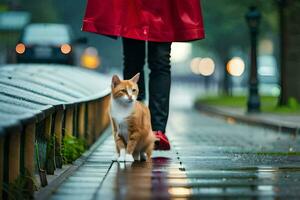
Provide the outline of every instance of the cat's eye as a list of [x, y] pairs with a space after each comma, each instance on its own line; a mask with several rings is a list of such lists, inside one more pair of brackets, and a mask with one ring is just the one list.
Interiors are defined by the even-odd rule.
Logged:
[[133, 88], [132, 92], [136, 92], [138, 90], [134, 89]]
[[120, 90], [125, 93], [128, 91], [125, 89]]

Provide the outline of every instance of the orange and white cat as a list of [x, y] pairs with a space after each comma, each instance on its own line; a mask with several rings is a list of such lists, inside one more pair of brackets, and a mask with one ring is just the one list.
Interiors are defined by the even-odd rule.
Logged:
[[140, 74], [139, 73], [129, 80], [121, 80], [116, 74], [112, 78], [112, 84], [111, 101], [109, 111], [113, 134], [116, 146], [117, 154], [117, 162], [132, 162], [135, 160], [140, 160], [144, 161], [150, 159], [154, 145], [155, 137], [152, 131], [151, 123], [150, 112], [147, 106], [137, 100], [138, 92], [138, 88], [137, 83], [139, 79]]

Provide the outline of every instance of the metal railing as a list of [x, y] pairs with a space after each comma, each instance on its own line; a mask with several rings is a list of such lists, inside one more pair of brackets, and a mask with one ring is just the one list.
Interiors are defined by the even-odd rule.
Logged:
[[[21, 64], [19, 65], [8, 65], [0, 68], [0, 181], [1, 197], [4, 199], [9, 196], [8, 187], [21, 176], [27, 176], [34, 177], [35, 174], [39, 174], [41, 187], [47, 185], [47, 180], [45, 174], [54, 174], [55, 168], [62, 168], [63, 163], [62, 150], [63, 146], [62, 142], [64, 137], [71, 136], [85, 140], [89, 147], [99, 136], [109, 123], [109, 119], [107, 113], [107, 108], [110, 100], [109, 96], [110, 92], [109, 81], [106, 77], [100, 74], [79, 68], [59, 65], [46, 65], [38, 64], [34, 65], [30, 64], [26, 65]], [[33, 193], [33, 183], [27, 181], [26, 186], [29, 191]]]

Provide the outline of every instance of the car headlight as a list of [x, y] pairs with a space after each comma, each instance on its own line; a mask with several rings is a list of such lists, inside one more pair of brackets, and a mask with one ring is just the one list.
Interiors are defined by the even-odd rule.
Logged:
[[20, 44], [17, 44], [15, 49], [18, 54], [23, 54], [26, 50], [26, 46], [22, 43], [18, 43]]
[[64, 44], [60, 46], [62, 47], [60, 49], [63, 54], [69, 54], [70, 53], [72, 49], [70, 45], [68, 44]]

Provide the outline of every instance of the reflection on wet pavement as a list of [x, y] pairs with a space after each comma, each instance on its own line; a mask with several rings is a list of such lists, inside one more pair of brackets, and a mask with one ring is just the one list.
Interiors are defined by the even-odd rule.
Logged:
[[[153, 158], [152, 162], [135, 162], [131, 164], [129, 163], [114, 163], [111, 169], [115, 173], [111, 173], [106, 177], [105, 182], [102, 187], [97, 196], [100, 198], [102, 196], [111, 197], [114, 199], [151, 199], [158, 196], [161, 197], [168, 198], [168, 187], [167, 178], [170, 174], [169, 175], [168, 167], [171, 161], [167, 158]], [[175, 166], [171, 169], [176, 170]], [[115, 184], [108, 184], [113, 183]]]
[[[88, 159], [84, 165], [63, 183], [59, 189], [54, 193], [52, 199], [175, 199], [230, 199], [234, 198], [243, 199], [300, 199], [300, 157], [298, 153], [300, 145], [299, 138], [264, 129], [245, 125], [229, 123], [225, 121], [206, 116], [189, 109], [181, 109], [172, 111], [168, 130], [168, 134], [172, 144], [172, 150], [167, 152], [154, 151], [152, 162], [117, 163], [111, 161], [114, 154], [114, 145], [111, 137], [104, 141]], [[289, 155], [292, 146], [294, 153]]]

